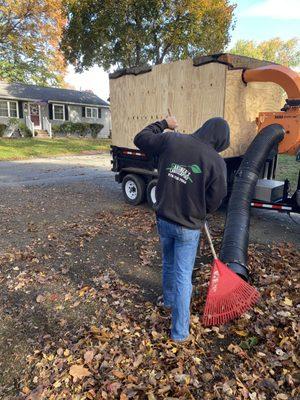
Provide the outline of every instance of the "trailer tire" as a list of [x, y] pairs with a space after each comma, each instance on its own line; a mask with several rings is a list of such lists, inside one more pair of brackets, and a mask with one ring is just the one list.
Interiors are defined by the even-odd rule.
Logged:
[[129, 174], [124, 177], [124, 178], [122, 182], [122, 189], [125, 201], [127, 203], [131, 205], [137, 205], [143, 202], [145, 197], [145, 183], [143, 179], [139, 176], [134, 174]]
[[156, 193], [156, 191], [157, 179], [154, 179], [150, 181], [147, 186], [147, 202], [150, 207], [154, 210], [158, 209], [157, 208]]

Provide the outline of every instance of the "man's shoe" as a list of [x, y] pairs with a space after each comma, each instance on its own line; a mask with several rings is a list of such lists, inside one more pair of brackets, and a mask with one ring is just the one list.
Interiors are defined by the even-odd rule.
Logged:
[[171, 306], [167, 306], [165, 305], [163, 300], [163, 296], [159, 296], [157, 299], [156, 303], [157, 307], [161, 308], [165, 311], [171, 311], [172, 307]]
[[180, 340], [171, 338], [170, 341], [175, 344], [177, 345], [182, 344], [187, 344], [193, 341], [193, 337], [190, 333], [189, 336], [188, 336], [184, 339]]

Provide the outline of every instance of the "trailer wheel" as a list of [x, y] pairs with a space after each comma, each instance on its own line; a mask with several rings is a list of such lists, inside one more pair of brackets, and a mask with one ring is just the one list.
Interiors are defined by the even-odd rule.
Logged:
[[137, 205], [143, 202], [145, 195], [145, 183], [143, 179], [137, 175], [133, 174], [129, 174], [124, 177], [124, 178], [122, 182], [122, 189], [125, 200], [128, 204], [135, 205]]
[[152, 179], [147, 186], [147, 202], [150, 207], [154, 210], [156, 210], [157, 203], [156, 196], [156, 191], [157, 179]]

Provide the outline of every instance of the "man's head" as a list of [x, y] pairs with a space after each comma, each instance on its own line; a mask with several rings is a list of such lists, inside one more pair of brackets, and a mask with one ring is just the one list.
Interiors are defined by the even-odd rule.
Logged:
[[206, 121], [201, 128], [200, 128], [191, 135], [211, 145], [217, 152], [221, 152], [225, 150], [229, 147], [230, 143], [230, 129], [228, 124], [223, 118], [218, 117], [212, 118]]

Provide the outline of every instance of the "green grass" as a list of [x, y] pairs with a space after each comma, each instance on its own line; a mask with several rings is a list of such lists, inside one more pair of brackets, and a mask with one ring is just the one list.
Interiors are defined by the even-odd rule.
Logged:
[[296, 162], [296, 156], [283, 155], [279, 155], [278, 159], [278, 163], [276, 175], [276, 179], [284, 181], [286, 178], [290, 180], [291, 186], [293, 193], [296, 189], [298, 180], [298, 174], [300, 167], [300, 162]]
[[67, 138], [45, 139], [6, 139], [0, 138], [0, 160], [12, 160], [33, 158], [40, 157], [48, 157], [62, 155], [79, 154], [86, 151], [108, 151], [111, 143], [110, 139], [81, 139]]

